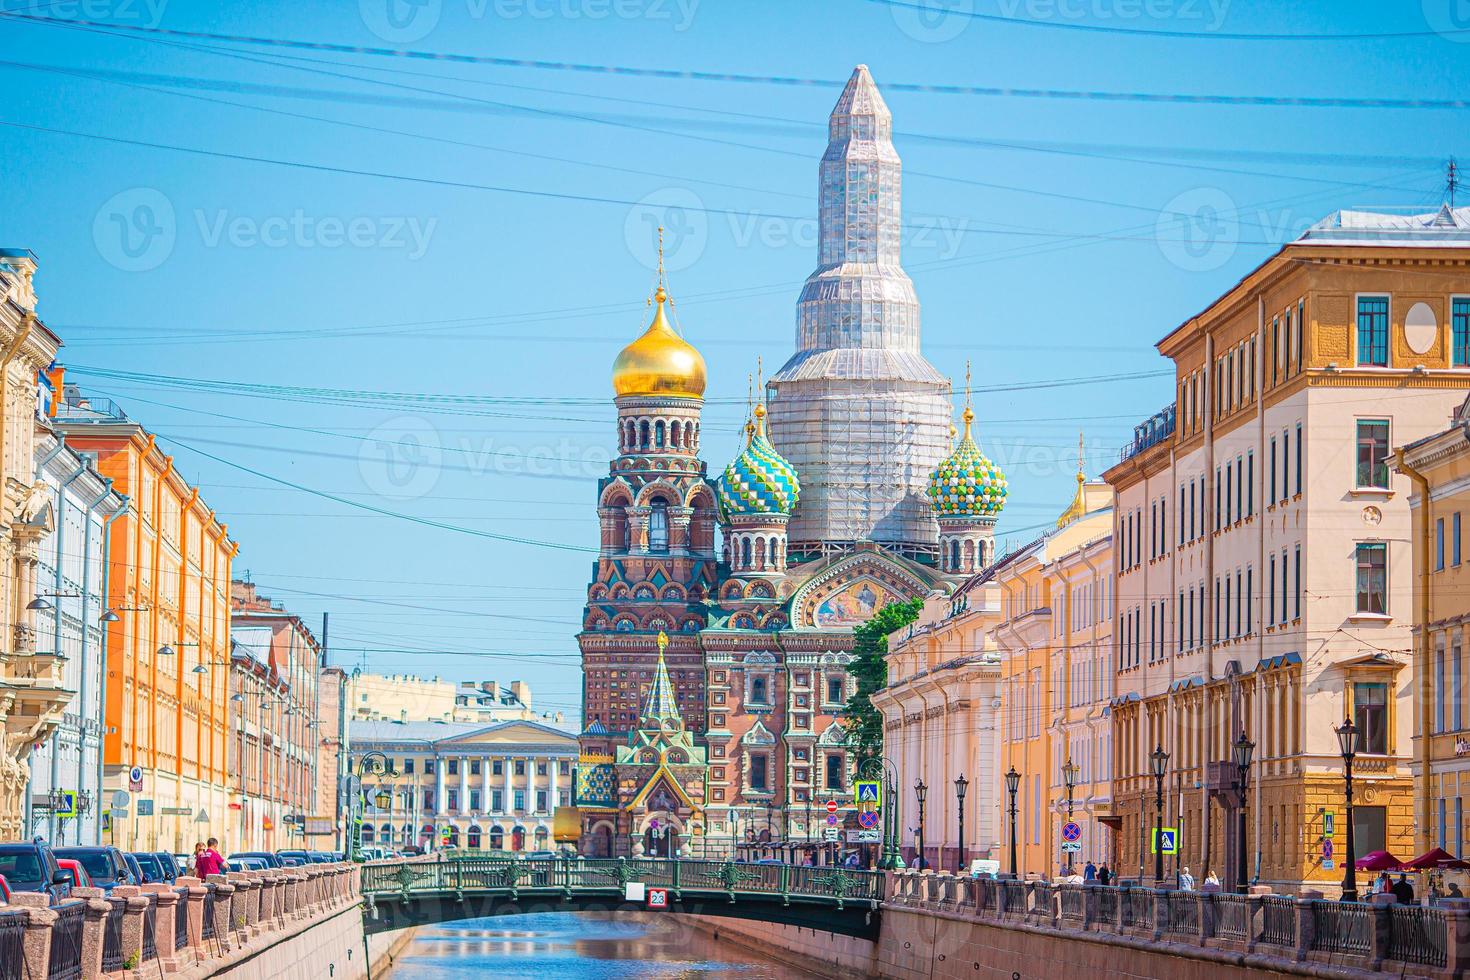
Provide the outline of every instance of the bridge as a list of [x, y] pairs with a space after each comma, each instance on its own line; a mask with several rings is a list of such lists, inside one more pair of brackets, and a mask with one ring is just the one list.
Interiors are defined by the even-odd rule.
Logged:
[[841, 867], [814, 867], [703, 860], [548, 858], [441, 856], [435, 859], [369, 863], [360, 868], [366, 931], [374, 933], [471, 918], [551, 911], [645, 911], [648, 903], [628, 900], [630, 883], [666, 890], [668, 912], [741, 918], [806, 927], [869, 940], [878, 939], [884, 887], [884, 873]]

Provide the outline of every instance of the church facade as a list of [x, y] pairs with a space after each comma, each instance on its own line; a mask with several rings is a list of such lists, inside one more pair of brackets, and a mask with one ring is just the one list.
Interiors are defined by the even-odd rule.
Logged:
[[700, 423], [706, 382], [704, 358], [671, 326], [661, 274], [650, 327], [621, 352], [613, 368], [618, 453], [597, 490], [601, 538], [579, 636], [584, 672], [583, 720], [575, 791], [583, 854], [726, 855], [753, 841], [819, 842], [829, 800], [850, 805], [855, 763], [840, 717], [855, 687], [848, 673], [855, 628], [888, 603], [948, 592], [993, 560], [993, 529], [1007, 492], [1005, 479], [974, 444], [968, 403], [959, 442], [949, 417], [950, 385], [920, 353], [917, 297], [901, 266], [900, 162], [891, 140], [892, 118], [865, 66], [858, 66], [836, 104], [821, 168], [818, 264], [798, 303], [797, 350], [752, 408], [742, 453], [713, 478], [700, 456]]

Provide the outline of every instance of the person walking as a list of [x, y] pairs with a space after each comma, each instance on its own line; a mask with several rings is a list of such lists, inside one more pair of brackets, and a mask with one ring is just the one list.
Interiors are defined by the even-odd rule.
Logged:
[[196, 842], [189, 864], [189, 873], [201, 878], [204, 876], [198, 874], [198, 861], [200, 856], [205, 850], [205, 844], [202, 842]]
[[1111, 883], [1113, 875], [1107, 863], [1105, 861], [1097, 871], [1097, 879], [1100, 884], [1107, 885]]
[[1195, 881], [1189, 869], [1186, 865], [1181, 871], [1179, 878], [1179, 886], [1181, 890], [1188, 891], [1193, 891], [1195, 887]]
[[196, 856], [196, 876], [202, 879], [207, 879], [210, 874], [224, 874], [224, 859], [217, 849], [218, 842], [216, 838], [210, 837], [205, 849]]
[[1083, 877], [1085, 882], [1095, 881], [1097, 878], [1097, 868], [1092, 861], [1088, 860], [1085, 865]]
[[1206, 879], [1205, 884], [1214, 886], [1218, 890], [1221, 886], [1220, 880], [1214, 870], [1210, 870]]
[[1414, 890], [1412, 884], [1407, 881], [1406, 873], [1401, 872], [1399, 880], [1393, 883], [1391, 890], [1399, 902], [1406, 905], [1412, 905], [1414, 902]]

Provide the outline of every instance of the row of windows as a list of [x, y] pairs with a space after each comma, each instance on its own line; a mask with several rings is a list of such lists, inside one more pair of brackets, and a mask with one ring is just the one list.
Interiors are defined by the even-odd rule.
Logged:
[[[1357, 297], [1357, 365], [1388, 367], [1390, 363], [1389, 337], [1391, 297], [1383, 295]], [[1452, 297], [1451, 302], [1451, 364], [1456, 367], [1470, 366], [1470, 297]]]
[[[1457, 511], [1450, 515], [1449, 532], [1449, 562], [1451, 567], [1459, 567], [1462, 562], [1461, 514]], [[1435, 556], [1434, 571], [1443, 571], [1446, 566], [1446, 522], [1444, 517], [1436, 518], [1435, 531]]]
[[[461, 799], [467, 800], [467, 807], [469, 811], [504, 813], [506, 796], [503, 790], [492, 790], [489, 795], [490, 806], [483, 810], [481, 804], [485, 798], [480, 789], [470, 789], [466, 797], [462, 797], [459, 790], [451, 788], [445, 790], [445, 812], [452, 813], [461, 810]], [[431, 788], [422, 788], [417, 799], [421, 802], [423, 812], [436, 813], [437, 792]], [[536, 790], [534, 797], [535, 806], [532, 812], [541, 813], [550, 812], [550, 796], [548, 790]], [[511, 792], [512, 812], [527, 812], [527, 790], [517, 789]], [[379, 806], [377, 798], [370, 792], [368, 798], [368, 809], [383, 812], [389, 808]], [[402, 798], [394, 803], [407, 807], [414, 801], [412, 791], [401, 794]]]
[[[419, 761], [412, 757], [404, 757], [396, 770], [403, 774], [415, 774]], [[452, 776], [460, 775], [460, 759], [450, 758], [444, 760], [446, 774]], [[504, 760], [493, 758], [490, 762], [490, 771], [493, 776], [504, 776]], [[476, 776], [483, 774], [483, 762], [479, 759], [469, 759], [468, 774]], [[527, 771], [527, 762], [523, 759], [514, 759], [512, 772], [516, 776], [525, 776]], [[436, 770], [436, 760], [432, 758], [422, 759], [422, 768], [418, 771], [424, 774], [434, 774]], [[548, 762], [536, 762], [535, 771], [536, 776], [548, 776]], [[562, 760], [558, 763], [560, 775], [570, 775], [570, 761]]]

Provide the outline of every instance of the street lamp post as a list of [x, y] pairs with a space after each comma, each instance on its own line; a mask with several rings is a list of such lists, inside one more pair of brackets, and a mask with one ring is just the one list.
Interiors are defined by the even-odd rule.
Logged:
[[1152, 772], [1156, 780], [1156, 826], [1154, 835], [1155, 867], [1155, 887], [1162, 887], [1163, 879], [1163, 851], [1159, 837], [1159, 830], [1163, 825], [1163, 806], [1164, 800], [1163, 789], [1169, 758], [1169, 754], [1159, 745], [1151, 755]]
[[[1079, 768], [1069, 757], [1062, 770], [1067, 794], [1067, 809], [1068, 823], [1072, 822], [1074, 814], [1074, 791], [1079, 775]], [[1066, 869], [1070, 875], [1073, 868], [1072, 852], [1067, 850], [1065, 860]]]
[[1238, 861], [1236, 892], [1243, 895], [1248, 892], [1247, 878], [1246, 813], [1246, 803], [1249, 773], [1254, 745], [1242, 730], [1233, 747], [1234, 760], [1238, 777], [1239, 807], [1237, 829]]
[[1012, 765], [1004, 777], [1009, 795], [1010, 837], [1010, 877], [1017, 878], [1017, 808], [1016, 801], [1021, 775]]
[[883, 841], [879, 865], [879, 870], [899, 870], [904, 867], [900, 851], [900, 819], [897, 769], [891, 761], [881, 756], [874, 756], [863, 760], [859, 767], [859, 772], [871, 780], [879, 781], [883, 786], [883, 805], [882, 809]]
[[917, 868], [922, 871], [925, 866], [925, 837], [924, 833], [925, 805], [928, 788], [921, 778], [914, 786], [918, 808]]
[[968, 781], [962, 772], [954, 781], [958, 810], [957, 873], [962, 873], [965, 865], [964, 816], [964, 803], [968, 785]]
[[1335, 729], [1339, 742], [1344, 765], [1346, 806], [1346, 856], [1341, 900], [1353, 902], [1358, 900], [1355, 872], [1356, 854], [1354, 831], [1354, 802], [1352, 782], [1352, 765], [1359, 746], [1359, 730], [1348, 717], [1340, 728]]

